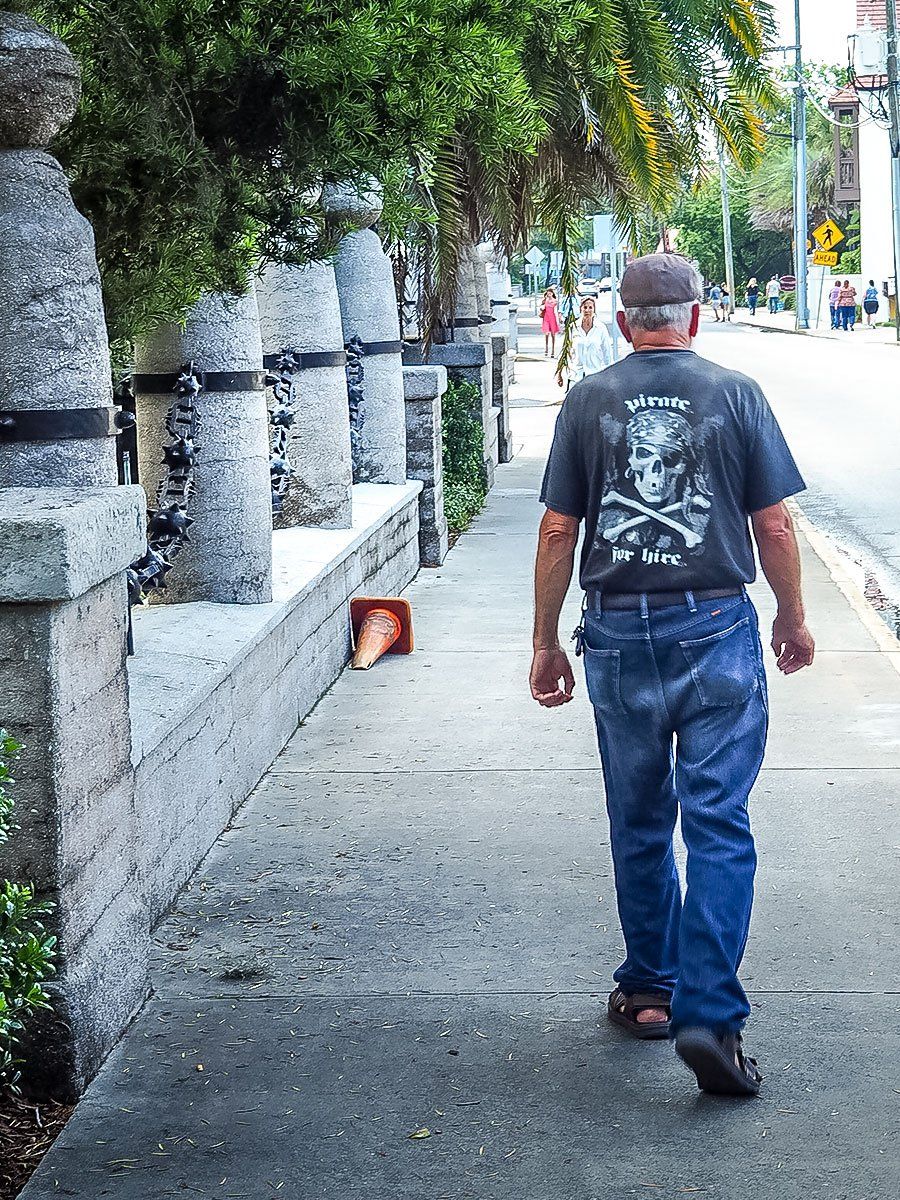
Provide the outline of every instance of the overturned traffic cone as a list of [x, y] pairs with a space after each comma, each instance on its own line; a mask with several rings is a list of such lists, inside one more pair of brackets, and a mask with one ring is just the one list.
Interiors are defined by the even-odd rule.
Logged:
[[385, 653], [408, 654], [414, 649], [411, 610], [409, 601], [398, 598], [362, 598], [351, 599], [350, 609], [355, 651], [351, 664], [352, 669], [368, 669]]

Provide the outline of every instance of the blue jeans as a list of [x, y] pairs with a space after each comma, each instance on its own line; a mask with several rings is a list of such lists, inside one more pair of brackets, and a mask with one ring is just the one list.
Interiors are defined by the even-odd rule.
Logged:
[[[585, 666], [588, 691], [594, 707], [604, 776], [620, 920], [626, 942], [626, 959], [613, 977], [626, 993], [654, 991], [671, 997], [673, 1028], [701, 1026], [721, 1031], [739, 1031], [751, 1011], [738, 974], [749, 930], [756, 859], [748, 812], [748, 798], [763, 761], [768, 723], [766, 682], [756, 612], [746, 595], [697, 602], [686, 592], [684, 605], [659, 609], [606, 611], [585, 614]], [[683, 901], [673, 854], [673, 833], [679, 808], [682, 836], [688, 851], [685, 895]]]
[[840, 321], [839, 314], [840, 310], [837, 305], [830, 305], [831, 325], [832, 329], [838, 329]]
[[850, 328], [855, 328], [856, 309], [854, 304], [851, 306], [840, 306], [842, 326], [842, 330], [846, 331]]

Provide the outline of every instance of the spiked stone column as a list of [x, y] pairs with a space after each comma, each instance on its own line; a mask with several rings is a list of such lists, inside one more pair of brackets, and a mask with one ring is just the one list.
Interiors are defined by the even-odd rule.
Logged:
[[400, 484], [406, 481], [406, 425], [400, 330], [392, 267], [376, 232], [372, 228], [381, 213], [381, 199], [374, 191], [361, 195], [350, 187], [331, 186], [324, 190], [325, 209], [334, 217], [350, 222], [357, 228], [342, 239], [335, 261], [335, 272], [345, 345], [357, 339], [362, 343], [364, 417], [354, 474], [358, 482]]
[[174, 398], [172, 387], [182, 365], [192, 362], [207, 375], [207, 385], [194, 402], [200, 419], [199, 450], [195, 456], [194, 491], [188, 507], [192, 521], [187, 542], [167, 580], [166, 588], [153, 594], [162, 602], [214, 601], [228, 603], [268, 603], [272, 597], [271, 486], [270, 482], [268, 418], [256, 298], [252, 289], [242, 296], [206, 295], [193, 308], [184, 327], [169, 323], [136, 345], [134, 386], [138, 421], [139, 477], [153, 510], [158, 490], [167, 470], [162, 448], [171, 440], [166, 433], [166, 419]]
[[109, 486], [117, 483], [109, 354], [92, 229], [74, 207], [61, 165], [43, 149], [73, 117], [80, 91], [79, 69], [68, 49], [54, 36], [25, 17], [0, 13], [0, 336], [0, 486]]
[[257, 289], [262, 346], [267, 366], [286, 349], [300, 354], [300, 367], [294, 378], [296, 401], [287, 447], [287, 458], [291, 471], [279, 511], [274, 514], [275, 528], [308, 525], [329, 528], [349, 528], [352, 523], [352, 471], [344, 342], [334, 269], [330, 263], [316, 263], [303, 267], [268, 264], [261, 273]]

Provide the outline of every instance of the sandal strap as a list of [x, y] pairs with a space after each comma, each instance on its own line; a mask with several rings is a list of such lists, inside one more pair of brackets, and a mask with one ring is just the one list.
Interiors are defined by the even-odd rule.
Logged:
[[641, 993], [627, 994], [620, 988], [616, 988], [611, 998], [613, 1005], [628, 1017], [633, 1018], [636, 1013], [645, 1009], [658, 1008], [670, 1012], [671, 998], [661, 993]]

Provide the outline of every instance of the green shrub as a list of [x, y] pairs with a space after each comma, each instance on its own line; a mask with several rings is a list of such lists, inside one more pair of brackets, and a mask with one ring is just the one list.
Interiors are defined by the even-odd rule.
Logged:
[[[48, 935], [40, 920], [53, 906], [36, 901], [33, 886], [0, 880], [0, 1083], [15, 1089], [19, 1078], [15, 1048], [28, 1018], [38, 1010], [50, 1008], [43, 982], [53, 971], [56, 938]], [[12, 827], [13, 801], [5, 786], [13, 782], [9, 768], [22, 747], [0, 729], [0, 846], [6, 842]]]
[[486, 492], [484, 464], [484, 432], [481, 416], [482, 401], [480, 389], [473, 383], [459, 381], [450, 384], [442, 402], [442, 454], [445, 512], [451, 533], [458, 534], [467, 528], [473, 518], [482, 509]]
[[796, 293], [792, 291], [783, 294], [784, 308], [785, 311], [796, 311]]

